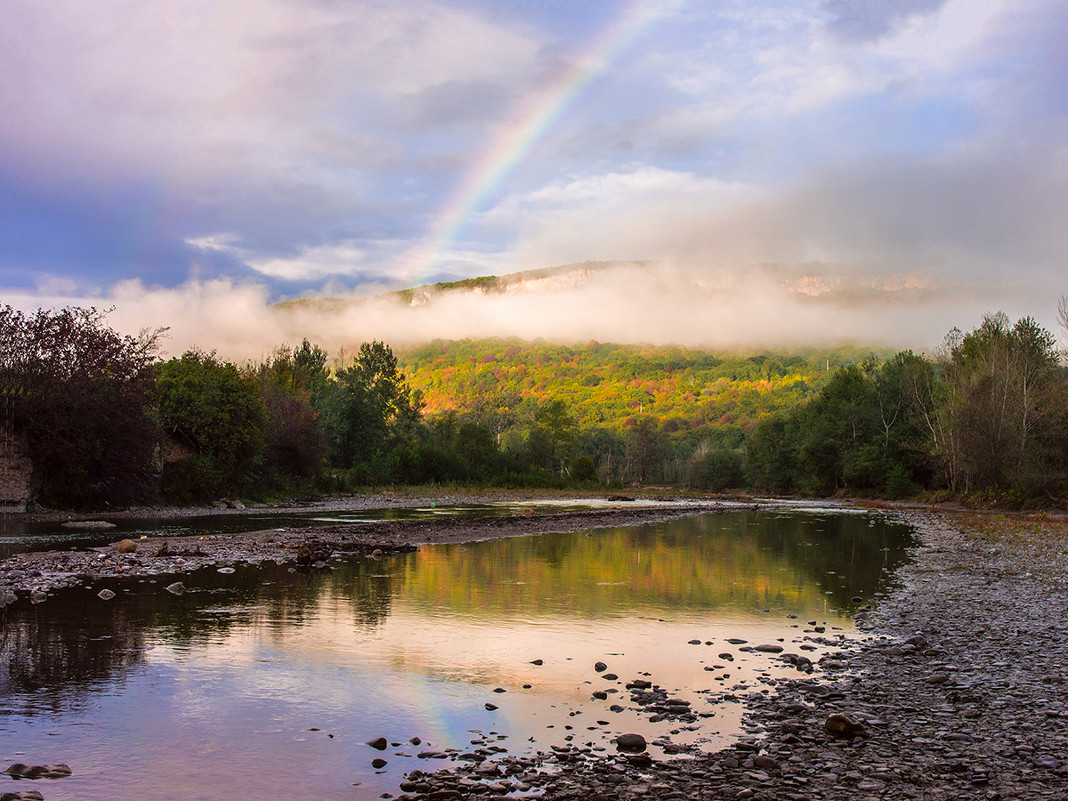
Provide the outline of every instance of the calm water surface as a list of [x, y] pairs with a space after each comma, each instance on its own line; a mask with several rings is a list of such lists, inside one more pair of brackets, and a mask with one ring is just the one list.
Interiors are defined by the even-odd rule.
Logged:
[[[741, 652], [726, 639], [740, 637], [753, 645], [783, 639], [788, 651], [814, 635], [809, 619], [827, 626], [827, 636], [852, 633], [853, 596], [874, 600], [904, 556], [909, 530], [878, 515], [741, 511], [700, 516], [654, 525], [426, 548], [382, 560], [332, 561], [332, 570], [302, 573], [271, 564], [221, 574], [210, 570], [186, 576], [187, 594], [174, 597], [152, 581], [107, 582], [62, 593], [35, 607], [22, 601], [4, 610], [0, 657], [0, 762], [70, 763], [73, 777], [32, 783], [0, 777], [0, 791], [39, 789], [49, 801], [88, 799], [374, 798], [393, 792], [406, 771], [448, 766], [449, 762], [416, 758], [423, 749], [472, 749], [471, 740], [487, 739], [514, 753], [528, 753], [571, 741], [609, 747], [614, 733], [635, 731], [714, 749], [738, 734], [741, 704], [714, 703], [709, 691], [748, 690], [760, 676], [790, 675], [774, 656]], [[612, 714], [609, 703], [629, 704], [624, 682], [645, 675], [710, 716], [695, 730], [678, 731], [678, 723], [651, 723], [635, 709]], [[380, 735], [396, 744], [379, 753], [364, 743]], [[592, 668], [603, 660], [621, 681], [607, 681]], [[105, 584], [120, 593], [108, 603], [94, 595]], [[594, 689], [620, 689], [605, 702], [590, 698]], [[376, 756], [389, 761], [379, 772], [370, 765]]]

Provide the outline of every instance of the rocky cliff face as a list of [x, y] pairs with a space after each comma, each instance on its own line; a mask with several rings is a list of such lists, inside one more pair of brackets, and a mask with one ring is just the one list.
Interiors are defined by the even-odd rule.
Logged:
[[19, 511], [24, 511], [33, 494], [33, 466], [27, 451], [25, 438], [0, 427], [0, 508]]

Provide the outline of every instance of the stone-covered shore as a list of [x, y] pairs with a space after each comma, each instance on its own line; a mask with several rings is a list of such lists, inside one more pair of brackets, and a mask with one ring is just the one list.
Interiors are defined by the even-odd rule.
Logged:
[[[717, 504], [679, 502], [652, 507], [632, 506], [594, 510], [464, 519], [448, 518], [305, 527], [289, 527], [229, 534], [147, 537], [128, 542], [124, 548], [118, 535], [112, 546], [91, 549], [36, 551], [16, 554], [0, 561], [0, 607], [21, 598], [40, 603], [47, 601], [48, 593], [68, 587], [96, 584], [109, 578], [176, 576], [206, 567], [222, 568], [268, 561], [319, 566], [332, 556], [355, 557], [413, 549], [419, 545], [461, 542], [598, 528], [636, 525], [717, 510]], [[81, 521], [87, 527], [103, 521]], [[762, 504], [760, 508], [774, 508], [774, 504]]]
[[[548, 799], [672, 799], [787, 799], [924, 799], [1068, 799], [1068, 529], [1063, 520], [966, 516], [955, 513], [904, 511], [900, 515], [919, 532], [911, 562], [899, 570], [896, 584], [873, 608], [858, 615], [858, 633], [821, 658], [815, 669], [736, 696], [747, 708], [745, 734], [732, 747], [714, 754], [656, 759], [641, 750], [616, 753], [575, 745], [532, 756], [479, 750], [445, 769], [412, 771], [393, 796], [406, 801], [515, 798], [518, 791]], [[44, 602], [54, 589], [128, 575], [175, 575], [209, 565], [220, 567], [266, 560], [312, 564], [331, 554], [370, 555], [375, 549], [399, 551], [426, 542], [455, 542], [605, 526], [631, 525], [709, 510], [709, 506], [680, 503], [669, 510], [638, 508], [462, 521], [444, 520], [255, 532], [241, 536], [141, 539], [132, 555], [106, 550], [15, 555], [0, 563], [0, 593], [19, 602]], [[829, 732], [827, 722], [832, 715], [848, 715], [847, 731]]]

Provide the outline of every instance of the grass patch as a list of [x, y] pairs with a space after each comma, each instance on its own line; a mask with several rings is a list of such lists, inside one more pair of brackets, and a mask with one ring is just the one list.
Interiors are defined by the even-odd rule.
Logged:
[[1053, 542], [1059, 540], [1068, 541], [1068, 519], [1059, 516], [1055, 517], [1043, 512], [1031, 514], [983, 514], [965, 513], [957, 516], [957, 522], [961, 530], [972, 532], [988, 542]]

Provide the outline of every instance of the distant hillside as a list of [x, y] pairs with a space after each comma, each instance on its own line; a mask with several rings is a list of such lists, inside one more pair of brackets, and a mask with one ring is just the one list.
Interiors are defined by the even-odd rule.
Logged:
[[412, 387], [422, 392], [429, 416], [452, 410], [489, 424], [498, 431], [528, 427], [539, 402], [557, 398], [565, 401], [580, 428], [601, 427], [618, 434], [641, 416], [654, 416], [675, 439], [706, 439], [734, 447], [762, 416], [797, 406], [820, 389], [837, 366], [862, 362], [872, 350], [854, 347], [786, 352], [716, 352], [691, 348], [618, 345], [593, 342], [578, 347], [539, 342], [529, 343], [513, 339], [438, 341], [397, 354]]
[[598, 261], [583, 262], [513, 273], [502, 276], [491, 275], [453, 281], [439, 282], [375, 295], [364, 298], [302, 298], [278, 303], [275, 308], [281, 311], [317, 311], [325, 313], [336, 313], [359, 307], [363, 303], [382, 300], [394, 300], [408, 306], [419, 306], [434, 302], [436, 298], [453, 293], [468, 292], [487, 294], [502, 294], [519, 291], [570, 288], [583, 285], [593, 275], [617, 267], [645, 267], [651, 262], [633, 261], [618, 262]]

